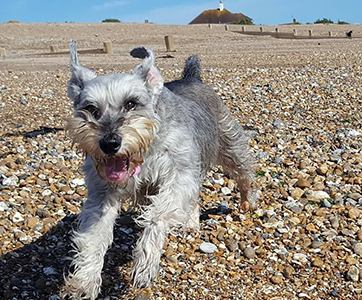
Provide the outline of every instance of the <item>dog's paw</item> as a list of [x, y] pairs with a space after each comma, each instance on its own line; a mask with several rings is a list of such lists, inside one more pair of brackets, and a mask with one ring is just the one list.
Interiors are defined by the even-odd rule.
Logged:
[[158, 274], [159, 270], [159, 261], [156, 265], [156, 263], [148, 265], [144, 265], [142, 266], [138, 264], [137, 266], [136, 261], [131, 273], [132, 281], [132, 282], [134, 286], [141, 289], [146, 288], [152, 285], [153, 282], [156, 278]]
[[87, 281], [82, 282], [76, 277], [71, 276], [65, 279], [65, 283], [60, 291], [60, 299], [65, 300], [84, 300], [86, 299], [91, 300], [95, 300], [100, 292], [100, 284]]

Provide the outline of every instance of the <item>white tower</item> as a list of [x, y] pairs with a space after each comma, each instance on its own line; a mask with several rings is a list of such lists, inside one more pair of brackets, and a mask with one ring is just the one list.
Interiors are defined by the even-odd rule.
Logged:
[[223, 2], [221, 1], [219, 1], [219, 10], [222, 11], [223, 11], [224, 7]]

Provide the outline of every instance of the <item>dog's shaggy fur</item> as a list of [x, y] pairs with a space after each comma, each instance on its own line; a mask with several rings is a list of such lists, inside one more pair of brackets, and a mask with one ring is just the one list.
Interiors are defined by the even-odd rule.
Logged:
[[97, 77], [92, 71], [79, 65], [75, 41], [71, 42], [71, 77], [68, 87], [68, 95], [74, 102], [75, 116], [69, 120], [68, 129], [75, 143], [86, 156], [84, 170], [88, 192], [88, 198], [79, 217], [79, 225], [73, 239], [77, 252], [73, 260], [74, 272], [67, 276], [64, 294], [76, 299], [95, 299], [99, 293], [102, 281], [101, 276], [105, 253], [113, 241], [113, 228], [121, 202], [130, 198], [137, 204], [146, 205], [137, 221], [145, 229], [133, 252], [134, 262], [132, 273], [134, 285], [141, 287], [149, 286], [156, 277], [164, 243], [168, 233], [173, 229], [181, 227], [199, 228], [199, 187], [211, 165], [220, 164], [229, 175], [236, 179], [245, 207], [254, 201], [252, 185], [254, 180], [253, 159], [248, 146], [248, 138], [239, 123], [234, 119], [213, 90], [202, 82], [199, 58], [192, 55], [186, 62], [182, 78], [165, 84], [154, 63], [153, 51], [143, 47], [134, 49], [130, 55], [144, 60], [131, 74], [111, 74]]

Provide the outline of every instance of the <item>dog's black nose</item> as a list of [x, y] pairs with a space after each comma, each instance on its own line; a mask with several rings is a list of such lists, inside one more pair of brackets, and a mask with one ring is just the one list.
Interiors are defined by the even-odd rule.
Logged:
[[110, 155], [114, 155], [119, 150], [121, 146], [122, 140], [118, 135], [112, 134], [101, 139], [99, 142], [100, 147], [102, 151], [106, 154]]

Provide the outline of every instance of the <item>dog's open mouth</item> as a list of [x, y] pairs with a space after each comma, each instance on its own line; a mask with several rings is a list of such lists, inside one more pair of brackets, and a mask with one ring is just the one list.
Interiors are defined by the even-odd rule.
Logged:
[[112, 157], [108, 158], [105, 162], [105, 173], [108, 180], [113, 181], [122, 181], [127, 177], [131, 177], [140, 173], [141, 169], [139, 165], [133, 166], [130, 169], [130, 162], [126, 156], [121, 156], [123, 157]]

